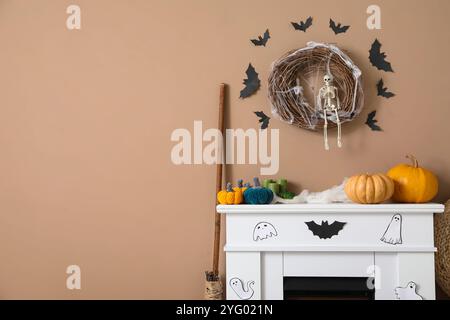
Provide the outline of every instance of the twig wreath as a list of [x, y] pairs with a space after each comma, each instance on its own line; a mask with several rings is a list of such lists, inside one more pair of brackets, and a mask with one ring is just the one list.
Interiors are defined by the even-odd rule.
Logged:
[[[273, 114], [280, 119], [295, 126], [314, 131], [321, 128], [327, 123], [328, 127], [335, 127], [343, 123], [353, 120], [362, 110], [364, 97], [361, 80], [361, 71], [346, 54], [334, 45], [312, 42], [308, 42], [307, 47], [291, 51], [286, 54], [272, 64], [272, 70], [269, 77], [268, 92]], [[324, 111], [325, 106], [321, 103], [324, 88], [334, 88], [338, 101], [339, 106], [334, 109], [335, 113]], [[325, 79], [326, 87], [322, 87]]]

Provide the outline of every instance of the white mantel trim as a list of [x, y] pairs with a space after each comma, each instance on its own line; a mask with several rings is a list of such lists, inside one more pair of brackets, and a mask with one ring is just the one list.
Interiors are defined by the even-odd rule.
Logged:
[[444, 205], [435, 203], [417, 204], [388, 204], [366, 205], [348, 203], [335, 203], [333, 204], [281, 204], [259, 205], [218, 205], [216, 209], [218, 213], [226, 214], [241, 213], [253, 213], [257, 214], [274, 213], [369, 213], [380, 213], [396, 211], [403, 213], [440, 213], [444, 212]]
[[287, 245], [265, 246], [251, 246], [229, 245], [225, 245], [224, 251], [231, 252], [435, 252], [438, 250], [434, 247], [422, 246], [400, 246], [402, 247], [394, 246], [390, 247], [384, 246], [291, 246]]

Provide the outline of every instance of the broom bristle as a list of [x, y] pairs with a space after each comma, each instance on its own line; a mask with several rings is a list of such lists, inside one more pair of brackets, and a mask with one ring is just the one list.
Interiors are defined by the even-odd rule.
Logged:
[[219, 276], [215, 274], [211, 271], [205, 271], [206, 281], [219, 281]]

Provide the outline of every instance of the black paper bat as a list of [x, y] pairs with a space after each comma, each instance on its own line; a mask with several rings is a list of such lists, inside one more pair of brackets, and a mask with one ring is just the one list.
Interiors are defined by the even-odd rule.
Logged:
[[258, 78], [258, 74], [250, 63], [246, 71], [247, 79], [244, 79], [243, 83], [246, 87], [240, 91], [240, 98], [243, 99], [248, 97], [255, 93], [259, 88], [260, 86], [260, 79]]
[[341, 231], [346, 223], [347, 222], [343, 222], [335, 221], [331, 224], [328, 223], [328, 221], [322, 221], [321, 225], [319, 225], [315, 222], [313, 221], [309, 221], [311, 222], [305, 222], [305, 223], [315, 236], [317, 236], [321, 239], [329, 239], [334, 236], [338, 235], [339, 231]]
[[266, 44], [268, 40], [270, 37], [269, 30], [267, 29], [264, 34], [263, 37], [259, 36], [258, 35], [258, 39], [251, 39], [250, 41], [256, 46], [266, 46]]
[[386, 98], [390, 98], [395, 96], [395, 94], [386, 90], [389, 90], [385, 87], [382, 79], [381, 78], [377, 84], [377, 88], [378, 96], [381, 96]]
[[369, 49], [370, 56], [369, 54], [369, 59], [373, 66], [375, 66], [378, 70], [382, 70], [388, 72], [394, 72], [393, 70], [390, 62], [386, 61], [386, 53], [382, 52], [381, 51], [381, 44], [376, 38], [374, 42], [372, 45], [370, 51]]
[[351, 26], [342, 26], [341, 23], [336, 24], [331, 18], [330, 21], [329, 27], [333, 30], [336, 35], [341, 33], [345, 33], [350, 27]]
[[263, 130], [267, 128], [269, 124], [270, 119], [271, 118], [266, 115], [265, 115], [263, 111], [258, 111], [260, 112], [254, 112], [257, 116], [258, 117], [260, 118], [259, 121], [261, 124], [261, 129]]
[[311, 16], [307, 18], [305, 22], [301, 21], [299, 22], [301, 23], [291, 22], [291, 23], [295, 30], [300, 30], [304, 32], [312, 25], [313, 18]]
[[378, 121], [374, 119], [376, 115], [376, 111], [373, 111], [368, 114], [367, 120], [365, 124], [367, 124], [372, 130], [373, 131], [382, 131], [382, 129], [376, 124]]

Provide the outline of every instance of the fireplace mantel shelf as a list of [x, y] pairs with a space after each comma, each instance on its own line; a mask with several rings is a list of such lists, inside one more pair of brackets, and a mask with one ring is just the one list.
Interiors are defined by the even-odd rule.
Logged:
[[391, 247], [381, 246], [337, 246], [315, 245], [286, 245], [278, 246], [280, 245], [265, 246], [243, 245], [224, 245], [224, 252], [300, 252], [387, 252], [435, 252], [437, 248], [430, 246], [395, 246]]
[[414, 204], [388, 204], [366, 205], [347, 203], [334, 203], [330, 204], [282, 204], [260, 205], [217, 205], [217, 212], [226, 214], [239, 213], [253, 213], [257, 214], [268, 213], [341, 213], [359, 213], [363, 212], [368, 213], [380, 213], [396, 211], [400, 211], [404, 213], [442, 213], [444, 210], [444, 205], [436, 203]]

